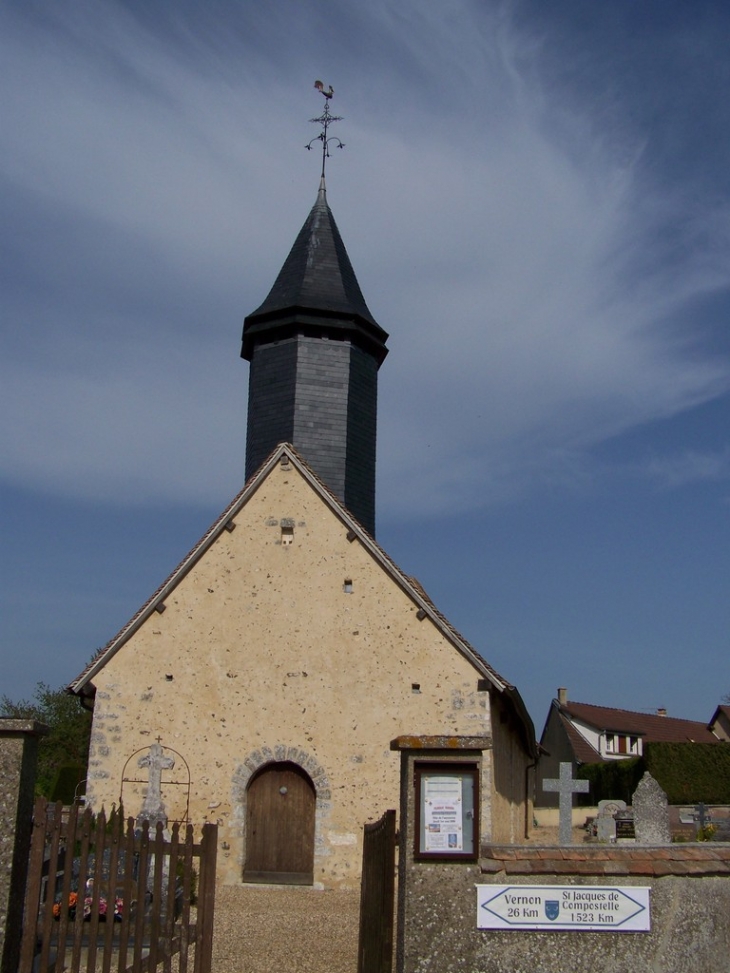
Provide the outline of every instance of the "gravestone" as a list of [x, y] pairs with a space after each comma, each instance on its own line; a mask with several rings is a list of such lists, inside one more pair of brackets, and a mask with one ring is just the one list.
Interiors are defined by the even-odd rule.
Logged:
[[599, 801], [597, 806], [599, 815], [604, 814], [615, 817], [618, 812], [627, 810], [627, 805], [625, 801], [616, 799], [611, 799], [609, 800], [603, 800]]
[[636, 842], [636, 837], [633, 810], [627, 809], [626, 810], [617, 812], [616, 819], [616, 839], [617, 843], [632, 842]]
[[596, 823], [596, 834], [599, 842], [612, 843], [616, 841], [617, 832], [616, 827], [616, 817], [619, 812], [626, 810], [626, 802], [619, 800], [603, 800], [598, 803], [598, 815]]
[[706, 825], [710, 823], [711, 817], [708, 813], [704, 803], [700, 802], [695, 809], [695, 820], [698, 826], [698, 829], [704, 829]]
[[614, 843], [616, 840], [616, 820], [612, 814], [602, 814], [598, 816], [596, 824], [596, 836], [598, 841], [602, 843]]
[[563, 845], [571, 844], [572, 838], [572, 793], [585, 793], [589, 791], [590, 783], [586, 780], [572, 779], [572, 764], [568, 762], [560, 762], [559, 778], [543, 780], [543, 791], [558, 792], [559, 796], [559, 842]]
[[713, 817], [711, 813], [704, 803], [700, 802], [694, 809], [693, 818], [696, 825], [696, 840], [707, 840], [716, 834], [716, 827], [713, 821]]
[[715, 833], [713, 837], [713, 840], [724, 842], [730, 842], [730, 818], [720, 818], [714, 822], [715, 828]]
[[667, 796], [655, 779], [647, 771], [639, 783], [633, 797], [634, 822], [636, 841], [641, 844], [654, 845], [668, 844], [671, 840], [668, 803]]

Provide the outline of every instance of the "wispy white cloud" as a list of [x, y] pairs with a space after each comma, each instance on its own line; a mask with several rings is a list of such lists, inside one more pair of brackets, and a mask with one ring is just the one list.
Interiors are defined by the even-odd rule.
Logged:
[[[673, 185], [652, 130], [620, 98], [558, 83], [550, 67], [570, 53], [569, 37], [546, 35], [517, 24], [511, 5], [380, 3], [348, 13], [281, 1], [263, 8], [177, 6], [145, 21], [114, 2], [80, 6], [58, 17], [53, 6], [0, 11], [0, 71], [3, 83], [0, 202], [18, 221], [1, 239], [9, 273], [7, 352], [0, 363], [4, 415], [15, 416], [3, 437], [4, 476], [25, 485], [86, 496], [161, 498], [185, 502], [220, 496], [216, 481], [234, 482], [243, 463], [245, 366], [236, 360], [241, 319], [264, 298], [315, 195], [317, 163], [297, 147], [311, 137], [305, 118], [321, 107], [306, 91], [317, 74], [335, 86], [346, 156], [332, 160], [329, 198], [372, 311], [391, 335], [391, 353], [381, 372], [380, 503], [390, 510], [454, 509], [501, 499], [536, 483], [585, 476], [590, 446], [724, 393], [730, 388], [730, 361], [702, 353], [695, 317], [704, 297], [730, 289], [730, 219], [715, 187], [690, 192]], [[692, 322], [678, 326], [691, 306]]]
[[710, 481], [716, 482], [730, 479], [730, 447], [721, 450], [713, 451], [687, 450], [677, 454], [668, 456], [652, 456], [640, 469], [641, 474], [655, 480], [662, 486], [669, 488], [679, 487], [694, 483]]

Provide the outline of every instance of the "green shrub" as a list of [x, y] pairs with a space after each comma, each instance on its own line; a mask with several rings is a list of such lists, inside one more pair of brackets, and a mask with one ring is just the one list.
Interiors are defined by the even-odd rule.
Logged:
[[708, 804], [730, 804], [730, 746], [721, 744], [687, 743], [651, 743], [646, 745], [644, 757], [646, 768], [666, 792], [670, 804], [695, 804], [701, 802]]
[[590, 780], [590, 792], [586, 795], [580, 795], [583, 799], [581, 803], [592, 806], [603, 800], [622, 800], [630, 805], [633, 793], [644, 772], [642, 757], [623, 760], [594, 764], [585, 764], [578, 769], [577, 778]]
[[645, 771], [650, 773], [666, 793], [669, 803], [675, 805], [694, 805], [700, 802], [707, 804], [730, 804], [730, 746], [721, 744], [655, 742], [646, 744], [643, 756], [628, 759], [595, 764], [585, 764], [578, 769], [577, 777], [589, 780], [591, 785], [589, 795], [580, 795], [582, 805], [593, 805], [604, 799], [619, 799], [631, 804], [634, 791]]

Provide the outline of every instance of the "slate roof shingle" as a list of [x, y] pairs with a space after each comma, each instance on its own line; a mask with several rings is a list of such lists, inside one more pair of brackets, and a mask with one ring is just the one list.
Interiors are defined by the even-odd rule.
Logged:
[[241, 356], [250, 361], [256, 343], [264, 335], [278, 338], [296, 330], [318, 327], [345, 333], [355, 341], [366, 345], [381, 364], [387, 353], [385, 345], [388, 335], [376, 322], [365, 301], [344, 244], [327, 201], [325, 188], [322, 183], [315, 203], [299, 233], [266, 299], [254, 312], [245, 318]]

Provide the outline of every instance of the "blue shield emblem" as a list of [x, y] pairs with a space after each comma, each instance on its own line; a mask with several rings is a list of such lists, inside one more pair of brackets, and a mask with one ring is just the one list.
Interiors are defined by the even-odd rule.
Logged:
[[557, 919], [559, 914], [560, 904], [558, 900], [545, 900], [545, 912], [546, 916], [549, 920], [553, 920]]

